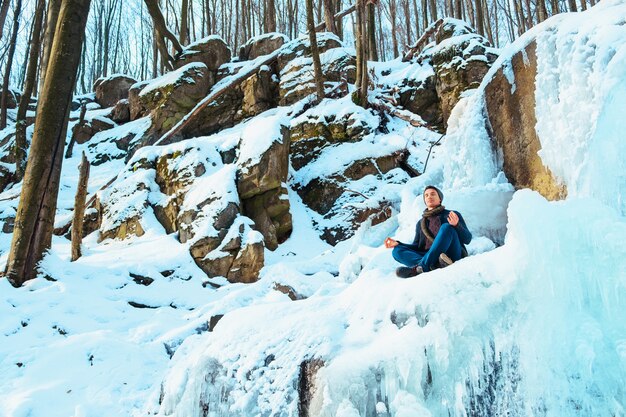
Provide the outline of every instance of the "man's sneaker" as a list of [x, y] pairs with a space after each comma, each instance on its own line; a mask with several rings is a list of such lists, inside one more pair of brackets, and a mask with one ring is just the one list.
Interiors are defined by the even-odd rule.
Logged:
[[416, 276], [424, 272], [422, 267], [418, 265], [413, 267], [408, 267], [404, 266], [402, 267], [398, 267], [396, 270], [396, 275], [400, 278], [408, 278]]
[[439, 266], [440, 268], [444, 268], [454, 263], [454, 262], [449, 256], [444, 253], [441, 253], [439, 257]]

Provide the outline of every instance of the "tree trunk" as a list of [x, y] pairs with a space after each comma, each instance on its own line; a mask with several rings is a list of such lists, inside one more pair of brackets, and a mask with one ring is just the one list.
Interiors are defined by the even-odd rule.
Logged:
[[545, 0], [537, 0], [537, 18], [539, 23], [545, 21], [547, 18], [547, 12], [546, 7]]
[[326, 26], [326, 30], [335, 34], [338, 34], [337, 30], [337, 26], [336, 26], [334, 17], [335, 13], [335, 7], [332, 0], [324, 0], [324, 15]]
[[576, 1], [574, 0], [568, 0], [569, 8], [571, 12], [575, 12], [579, 11], [577, 9]]
[[307, 26], [309, 34], [309, 39], [311, 46], [311, 52], [314, 70], [314, 79], [317, 98], [316, 103], [318, 103], [325, 97], [324, 88], [324, 82], [322, 76], [322, 71], [315, 28], [315, 23], [313, 11], [313, 4], [312, 0], [306, 0]]
[[15, 6], [14, 11], [13, 28], [8, 53], [2, 87], [2, 95], [0, 101], [0, 129], [6, 128], [7, 123], [7, 111], [9, 88], [10, 75], [16, 46], [17, 35], [19, 30], [19, 19], [21, 11], [22, 0], [17, 0]]
[[[428, 26], [428, 1], [426, 0], [421, 0], [422, 9], [423, 27], [425, 31]], [[420, 35], [418, 31], [417, 36], [418, 38]]]
[[266, 0], [265, 7], [265, 23], [266, 33], [276, 32], [276, 13], [275, 0]]
[[368, 59], [372, 61], [378, 61], [379, 57], [376, 44], [376, 31], [375, 33], [376, 23], [375, 15], [376, 9], [376, 5], [372, 3], [367, 5], [367, 11], [368, 29], [367, 33], [368, 43]]
[[411, 29], [411, 22], [410, 7], [409, 0], [403, 0], [403, 9], [405, 17], [406, 31], [406, 46], [410, 45], [411, 43], [411, 36], [412, 38]]
[[39, 86], [38, 90], [42, 91], [51, 50], [55, 34], [55, 32], [62, 0], [49, 0], [47, 11], [46, 29], [43, 41], [43, 46], [42, 57], [40, 65]]
[[177, 53], [182, 53], [182, 47], [177, 39], [171, 31], [167, 28], [165, 19], [159, 7], [157, 0], [143, 0], [151, 17], [157, 34], [156, 38], [158, 48], [162, 57], [162, 62], [168, 62], [167, 66], [172, 67], [173, 59], [167, 51], [167, 47], [165, 41], [166, 39], [170, 41]]
[[71, 262], [75, 261], [81, 257], [81, 247], [83, 231], [83, 225], [88, 182], [90, 169], [90, 164], [83, 151], [81, 164], [79, 166], [79, 180], [75, 200], [71, 234]]
[[188, 18], [189, 0], [182, 0], [181, 9], [181, 15], [180, 38], [180, 45], [186, 45], [188, 40]]
[[356, 0], [356, 31], [355, 37], [357, 58], [356, 79], [356, 90], [353, 101], [358, 105], [367, 108], [368, 104], [367, 92], [368, 90], [368, 81], [369, 83], [367, 68], [367, 37], [368, 37], [366, 25], [366, 5], [365, 0]]
[[475, 2], [476, 20], [476, 29], [478, 34], [482, 36], [484, 36], [485, 35], [484, 24], [483, 9], [482, 4], [482, 0], [476, 0]]
[[59, 15], [58, 29], [50, 56], [46, 79], [39, 101], [39, 110], [36, 116], [32, 143], [15, 220], [15, 227], [7, 265], [6, 275], [12, 285], [19, 287], [25, 281], [36, 277], [37, 264], [41, 259], [45, 250], [50, 249], [60, 179], [63, 151], [67, 130], [69, 112], [90, 4], [90, 0], [64, 0]]
[[10, 5], [10, 0], [0, 0], [1, 1], [0, 8], [0, 41], [2, 38], [3, 30], [6, 19]]
[[40, 46], [40, 36], [42, 28], [43, 14], [45, 4], [45, 0], [38, 0], [36, 7], [33, 25], [33, 31], [31, 41], [27, 71], [23, 94], [19, 104], [16, 120], [16, 137], [15, 141], [16, 167], [16, 181], [20, 181], [23, 177], [26, 163], [26, 152], [27, 148], [26, 133], [26, 125], [25, 120], [29, 102], [35, 86], [38, 63], [38, 58]]
[[429, 0], [429, 5], [431, 13], [431, 18], [432, 22], [434, 22], [438, 20], [436, 0]]
[[399, 55], [398, 43], [397, 34], [397, 13], [396, 0], [389, 0], [389, 11], [391, 27], [391, 33], [393, 53], [393, 59], [397, 58]]
[[559, 1], [557, 0], [551, 0], [552, 11], [552, 15], [556, 15], [556, 14], [560, 13]]

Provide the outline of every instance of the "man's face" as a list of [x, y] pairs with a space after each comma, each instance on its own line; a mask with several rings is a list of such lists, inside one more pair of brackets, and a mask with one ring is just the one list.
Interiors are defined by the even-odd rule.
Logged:
[[432, 209], [438, 207], [441, 203], [441, 201], [438, 194], [436, 190], [432, 189], [426, 189], [424, 193], [424, 199], [426, 206], [428, 209]]

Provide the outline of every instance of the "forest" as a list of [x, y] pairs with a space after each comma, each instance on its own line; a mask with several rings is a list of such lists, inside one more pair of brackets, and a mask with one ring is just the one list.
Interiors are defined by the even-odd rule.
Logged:
[[[124, 73], [141, 80], [158, 76], [169, 69], [167, 55], [175, 55], [183, 47], [209, 35], [219, 35], [235, 52], [250, 38], [264, 33], [280, 32], [292, 39], [306, 32], [306, 17], [305, 0], [96, 0], [91, 2], [81, 53], [75, 93], [80, 94], [91, 92], [94, 81], [101, 77], [117, 73]], [[452, 17], [466, 21], [497, 48], [506, 45], [536, 24], [557, 13], [585, 10], [595, 4], [594, 0], [439, 0], [367, 0], [367, 11], [370, 61], [396, 59], [415, 43], [429, 25], [442, 17]], [[53, 29], [62, 0], [0, 0], [0, 65], [4, 92], [9, 87], [23, 92], [26, 82], [29, 61], [35, 61], [37, 68], [32, 95], [36, 96], [41, 86], [41, 79], [46, 67], [47, 54], [53, 38]], [[355, 34], [355, 13], [346, 13], [335, 25], [330, 16], [354, 9], [352, 0], [321, 0], [313, 2], [314, 21], [318, 23], [331, 21], [330, 30], [349, 42]], [[167, 45], [161, 45], [157, 33], [167, 33]], [[153, 19], [157, 6], [162, 17]]]

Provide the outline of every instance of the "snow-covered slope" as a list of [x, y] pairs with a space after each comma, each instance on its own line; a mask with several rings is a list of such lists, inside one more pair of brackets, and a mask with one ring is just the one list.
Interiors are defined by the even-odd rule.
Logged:
[[[295, 416], [303, 406], [315, 416], [576, 416], [626, 416], [626, 248], [623, 243], [626, 232], [626, 143], [622, 139], [625, 123], [621, 115], [626, 104], [626, 3], [605, 0], [588, 12], [551, 18], [503, 52], [499, 66], [536, 35], [538, 44], [537, 129], [542, 142], [544, 162], [568, 185], [569, 199], [550, 203], [532, 190], [515, 191], [501, 172], [484, 127], [480, 88], [465, 97], [453, 111], [448, 134], [423, 175], [376, 191], [398, 202], [399, 214], [373, 228], [366, 224], [351, 239], [332, 247], [321, 241], [313, 226], [314, 214], [302, 204], [296, 192], [289, 192], [294, 229], [291, 238], [274, 252], [266, 251], [266, 266], [255, 284], [202, 285], [206, 277], [183, 247], [155, 221], [143, 237], [98, 244], [93, 234], [85, 242], [84, 257], [70, 264], [68, 240], [55, 237], [52, 252], [44, 259], [42, 270], [57, 282], [39, 278], [16, 290], [0, 279], [0, 370], [0, 416], [161, 416]], [[422, 209], [421, 190], [429, 183], [443, 186], [446, 207], [461, 211], [474, 235], [469, 257], [449, 267], [407, 280], [395, 278], [395, 263], [381, 242], [389, 235], [409, 241]], [[72, 203], [78, 157], [65, 162], [61, 193], [61, 216]], [[94, 191], [125, 166], [120, 160], [93, 167], [90, 191]], [[310, 381], [309, 400], [301, 404], [298, 383], [303, 369], [318, 369]], [[413, 128], [394, 120], [386, 144], [411, 135]], [[292, 301], [275, 284], [289, 286], [306, 300]], [[0, 234], [1, 261], [5, 261], [11, 235]], [[428, 146], [414, 146], [413, 157], [423, 161]], [[11, 211], [16, 199], [2, 201], [2, 212]], [[1, 197], [17, 196], [19, 189], [9, 189]], [[590, 112], [579, 113], [591, 101]], [[572, 82], [583, 73], [585, 82]]]

